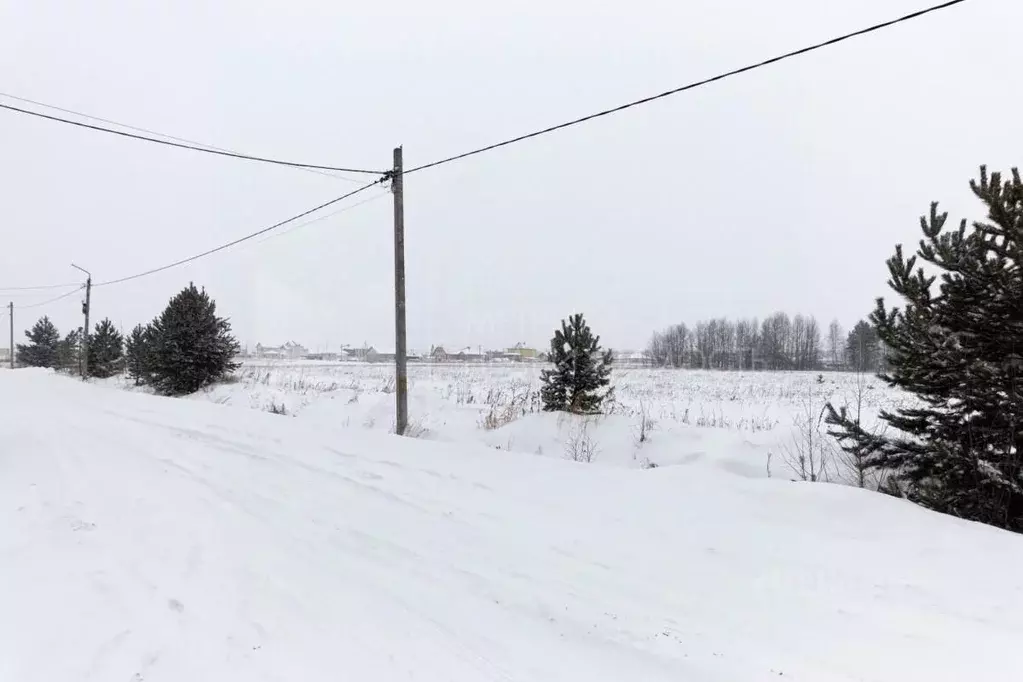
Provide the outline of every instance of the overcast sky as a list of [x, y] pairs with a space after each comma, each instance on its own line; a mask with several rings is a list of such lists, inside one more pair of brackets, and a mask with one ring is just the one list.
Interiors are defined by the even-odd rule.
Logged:
[[[1023, 60], [1023, 4], [1017, 0], [973, 0], [961, 6], [821, 52], [534, 140], [411, 176], [406, 181], [409, 346], [545, 344], [559, 319], [580, 310], [611, 347], [642, 347], [653, 330], [678, 321], [801, 312], [851, 325], [885, 292], [886, 260], [897, 242], [916, 243], [919, 217], [937, 199], [958, 218], [981, 218], [967, 185], [981, 163], [1000, 170], [1023, 164], [1018, 66]], [[250, 153], [329, 165], [387, 168], [399, 143], [409, 167], [660, 91], [918, 9], [930, 0], [641, 0], [613, 3], [555, 0], [498, 4], [451, 0], [368, 3], [291, 0], [276, 2], [176, 0], [172, 2], [4, 0], [0, 4], [0, 91]], [[160, 147], [0, 111], [0, 288], [77, 280], [72, 261], [92, 270], [96, 281], [116, 278], [191, 255], [293, 215], [358, 185], [318, 174]], [[363, 343], [393, 348], [393, 262], [390, 194], [374, 188], [373, 200], [332, 218], [150, 277], [93, 291], [93, 319], [108, 316], [126, 329], [150, 319], [191, 279], [208, 288], [244, 343], [298, 341], [312, 348]], [[80, 322], [77, 296], [16, 315], [16, 336], [45, 311], [64, 330]], [[44, 292], [2, 297], [22, 306], [53, 296]]]

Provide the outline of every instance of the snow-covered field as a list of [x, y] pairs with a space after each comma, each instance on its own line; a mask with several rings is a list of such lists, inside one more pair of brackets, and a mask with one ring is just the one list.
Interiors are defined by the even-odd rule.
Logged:
[[[410, 419], [414, 436], [446, 442], [475, 443], [499, 449], [629, 467], [663, 466], [709, 458], [727, 469], [755, 477], [771, 475], [791, 478], [795, 474], [786, 462], [807, 448], [807, 426], [827, 449], [822, 410], [829, 399], [837, 406], [855, 404], [859, 394], [864, 423], [873, 423], [880, 408], [892, 409], [907, 399], [872, 376], [838, 373], [672, 371], [661, 369], [618, 369], [613, 373], [614, 399], [608, 416], [587, 420], [541, 413], [539, 395], [541, 364], [465, 365], [410, 365]], [[394, 430], [393, 366], [385, 364], [328, 363], [278, 361], [245, 363], [232, 383], [216, 385], [193, 398], [265, 411], [276, 410], [304, 421], [385, 432]], [[827, 468], [827, 478], [841, 480], [848, 474], [836, 456]]]
[[[306, 386], [307, 405], [295, 404], [296, 419], [197, 400], [168, 399], [80, 382], [35, 370], [0, 371], [0, 678], [5, 682], [136, 682], [317, 680], [749, 682], [778, 679], [811, 682], [1016, 681], [1023, 667], [1023, 538], [928, 512], [890, 497], [846, 487], [749, 478], [717, 465], [733, 456], [723, 452], [652, 470], [594, 466], [471, 444], [399, 438], [327, 418], [331, 399]], [[697, 396], [718, 394], [724, 417], [784, 419], [802, 384], [760, 395], [757, 387], [731, 401], [725, 386], [736, 377], [699, 375], [706, 388], [694, 394], [681, 375], [664, 378], [658, 409], [710, 413], [717, 403]], [[448, 389], [484, 396], [488, 385], [455, 378], [416, 376], [415, 405], [446, 406], [431, 425], [440, 435], [466, 402], [424, 398]], [[621, 390], [623, 403], [649, 398], [650, 382], [638, 374], [634, 390]], [[749, 436], [762, 432], [735, 426], [717, 430]], [[351, 395], [334, 390], [334, 402], [346, 404]], [[359, 384], [370, 394], [370, 372]]]

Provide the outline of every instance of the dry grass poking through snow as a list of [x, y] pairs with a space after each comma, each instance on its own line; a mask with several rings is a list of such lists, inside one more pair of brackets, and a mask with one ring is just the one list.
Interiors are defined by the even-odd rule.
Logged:
[[[826, 429], [817, 417], [829, 399], [838, 406], [855, 404], [859, 393], [864, 424], [873, 424], [880, 409], [895, 409], [906, 397], [887, 388], [879, 379], [844, 373], [788, 372], [743, 373], [652, 369], [618, 369], [613, 373], [614, 399], [607, 407], [608, 414], [586, 428], [593, 448], [571, 447], [575, 426], [542, 414], [539, 394], [541, 365], [413, 365], [409, 366], [410, 414], [416, 437], [446, 441], [481, 442], [496, 448], [632, 466], [647, 466], [700, 461], [722, 452], [766, 476], [769, 455], [774, 477], [842, 478], [834, 452], [826, 452], [825, 472], [814, 458], [800, 458], [800, 450], [808, 447], [819, 456], [827, 442]], [[272, 404], [276, 412], [331, 425], [385, 431], [394, 425], [394, 368], [385, 364], [294, 362], [245, 362], [232, 383], [215, 386], [195, 396], [200, 399], [263, 410]], [[565, 455], [566, 449], [580, 454]]]

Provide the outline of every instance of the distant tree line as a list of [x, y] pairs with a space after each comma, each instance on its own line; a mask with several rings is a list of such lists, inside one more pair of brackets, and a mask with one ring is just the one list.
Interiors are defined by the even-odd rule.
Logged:
[[792, 317], [783, 312], [778, 312], [761, 321], [756, 318], [733, 320], [718, 318], [699, 322], [691, 327], [684, 323], [675, 324], [662, 331], [654, 333], [648, 345], [647, 351], [655, 365], [676, 368], [730, 370], [810, 370], [827, 369], [878, 372], [883, 366], [884, 353], [874, 325], [862, 320], [846, 335], [837, 321], [832, 321], [825, 333], [814, 316], [796, 315]]

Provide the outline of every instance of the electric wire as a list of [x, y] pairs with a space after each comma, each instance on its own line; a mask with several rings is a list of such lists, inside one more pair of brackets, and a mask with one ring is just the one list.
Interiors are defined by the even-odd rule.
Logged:
[[165, 265], [127, 276], [94, 284], [93, 288], [108, 286], [123, 283], [161, 272], [188, 263], [224, 250], [297, 221], [316, 212], [349, 198], [385, 181], [387, 177], [383, 177], [377, 180], [300, 213], [296, 215], [254, 232], [198, 254], [169, 263]]
[[78, 286], [78, 283], [65, 283], [63, 284], [53, 284], [47, 285], [27, 286], [5, 287], [0, 287], [0, 293], [47, 290], [58, 289]]
[[256, 242], [257, 244], [261, 244], [276, 238], [282, 237], [293, 234], [300, 229], [309, 225], [326, 220], [382, 198], [388, 196], [389, 192], [385, 192], [367, 198], [350, 205], [311, 219], [307, 221], [292, 226], [282, 231], [270, 235]]
[[898, 18], [881, 23], [819, 43], [777, 56], [673, 89], [539, 130], [486, 146], [418, 166], [404, 171], [405, 175], [435, 167], [527, 140], [662, 99], [777, 63], [906, 22], [964, 3], [967, 0], [950, 0], [941, 4], [922, 9]]
[[143, 135], [92, 124], [30, 110], [8, 104], [0, 103], [0, 109], [16, 112], [70, 125], [133, 139], [189, 150], [239, 159], [291, 167], [343, 172], [348, 173], [377, 175], [383, 173], [383, 171], [300, 163], [227, 151]]
[[73, 290], [60, 295], [56, 297], [32, 304], [16, 306], [15, 310], [22, 310], [35, 308], [47, 305], [71, 296], [85, 289], [85, 285], [82, 285]]
[[[537, 137], [658, 100], [809, 53], [965, 3], [967, 0], [950, 0], [943, 3], [806, 47], [660, 93], [503, 141], [405, 170], [403, 174], [414, 173]], [[394, 171], [374, 171], [295, 163], [194, 146], [190, 144], [171, 142], [96, 126], [19, 108], [0, 103], [1, 108], [100, 131], [172, 146], [245, 159], [295, 167], [356, 173], [381, 174], [379, 179], [280, 222], [196, 255], [138, 273], [92, 285], [98, 287], [123, 283], [163, 271], [200, 259], [280, 228], [360, 193], [376, 185], [393, 179]], [[33, 290], [62, 287], [68, 285], [48, 285], [40, 287], [10, 288], [6, 290]], [[50, 300], [24, 307], [35, 307], [47, 304], [76, 293], [72, 291]]]
[[[107, 118], [97, 116], [5, 92], [0, 92], [0, 97], [64, 113], [146, 134], [222, 152], [239, 153], [233, 150], [190, 139], [164, 133], [150, 129], [121, 122]], [[362, 182], [358, 180], [315, 168], [300, 167], [294, 168], [304, 171], [355, 183]]]

